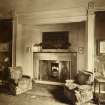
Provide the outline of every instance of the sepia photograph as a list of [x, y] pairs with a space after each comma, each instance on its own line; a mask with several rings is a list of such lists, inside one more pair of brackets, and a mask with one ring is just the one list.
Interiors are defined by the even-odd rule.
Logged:
[[0, 0], [0, 105], [105, 105], [105, 0]]

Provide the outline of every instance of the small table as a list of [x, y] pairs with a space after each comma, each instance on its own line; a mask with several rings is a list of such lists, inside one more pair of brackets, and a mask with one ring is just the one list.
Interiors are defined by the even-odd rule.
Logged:
[[94, 82], [94, 95], [96, 92], [96, 84], [98, 84], [98, 105], [100, 105], [101, 100], [100, 96], [101, 92], [101, 84], [105, 84], [105, 77], [101, 76], [103, 77], [99, 76], [101, 77], [95, 77]]

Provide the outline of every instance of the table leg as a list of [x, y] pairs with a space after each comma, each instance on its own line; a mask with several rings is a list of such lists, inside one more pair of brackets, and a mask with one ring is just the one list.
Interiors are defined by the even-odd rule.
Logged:
[[94, 100], [95, 98], [95, 86], [96, 84], [94, 79], [94, 81]]
[[100, 100], [101, 88], [101, 83], [99, 81], [99, 90], [98, 101], [98, 105], [100, 105]]
[[94, 89], [93, 98], [96, 103], [96, 80], [94, 80]]

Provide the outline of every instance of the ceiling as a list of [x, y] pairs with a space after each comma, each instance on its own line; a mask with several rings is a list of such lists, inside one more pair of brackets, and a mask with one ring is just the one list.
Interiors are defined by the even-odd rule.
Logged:
[[0, 17], [4, 16], [8, 16], [12, 14], [11, 13], [15, 11], [19, 11], [20, 13], [20, 11], [24, 12], [22, 11], [27, 12], [38, 11], [47, 10], [62, 9], [76, 7], [80, 6], [84, 6], [84, 5], [86, 6], [89, 0], [62, 0], [62, 3], [61, 0], [53, 0], [55, 1], [51, 0], [0, 0]]
[[37, 11], [50, 10], [54, 10], [61, 9], [70, 8], [77, 7], [75, 8], [82, 7], [86, 7], [88, 6], [88, 2], [91, 1], [95, 1], [97, 7], [98, 6], [104, 6], [105, 4], [105, 0], [0, 0], [0, 17], [2, 17], [11, 16], [14, 11], [23, 12], [30, 12]]

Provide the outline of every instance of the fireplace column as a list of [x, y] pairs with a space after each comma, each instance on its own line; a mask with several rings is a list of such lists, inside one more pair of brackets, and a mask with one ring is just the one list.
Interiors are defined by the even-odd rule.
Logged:
[[93, 7], [89, 7], [88, 14], [87, 28], [87, 34], [88, 32], [87, 36], [88, 42], [87, 40], [88, 46], [88, 47], [87, 51], [88, 49], [87, 54], [87, 70], [91, 72], [94, 72], [94, 59], [95, 55], [94, 48], [95, 48], [94, 43], [94, 37], [95, 39], [94, 34], [94, 32], [95, 28], [94, 30], [95, 24], [95, 15], [93, 9]]

